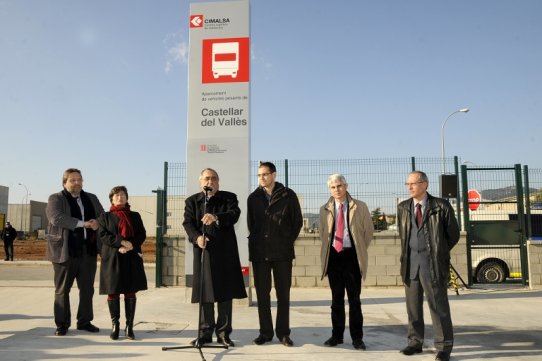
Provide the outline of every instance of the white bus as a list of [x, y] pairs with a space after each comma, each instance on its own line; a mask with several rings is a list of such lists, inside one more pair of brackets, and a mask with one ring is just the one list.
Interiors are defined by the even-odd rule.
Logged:
[[239, 42], [226, 42], [224, 43], [212, 43], [212, 67], [213, 77], [216, 79], [221, 76], [230, 76], [236, 79], [239, 68]]

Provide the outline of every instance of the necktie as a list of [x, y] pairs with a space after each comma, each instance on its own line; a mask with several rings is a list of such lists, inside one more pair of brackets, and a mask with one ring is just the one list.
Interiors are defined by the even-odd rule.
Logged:
[[341, 203], [339, 208], [339, 212], [337, 216], [337, 222], [336, 226], [335, 235], [334, 247], [337, 252], [341, 252], [343, 249], [344, 227], [344, 221], [343, 204]]
[[421, 203], [418, 203], [416, 206], [416, 221], [418, 228], [421, 224], [422, 220]]

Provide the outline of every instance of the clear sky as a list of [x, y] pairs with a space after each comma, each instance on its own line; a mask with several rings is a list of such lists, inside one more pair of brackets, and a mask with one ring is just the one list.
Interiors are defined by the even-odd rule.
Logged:
[[[454, 111], [468, 106], [471, 112], [452, 115], [445, 128], [446, 154], [480, 165], [526, 164], [531, 168], [542, 168], [540, 135], [542, 131], [542, 0], [458, 0], [450, 1], [416, 0], [251, 0], [251, 159], [329, 159], [402, 157], [441, 157], [441, 124]], [[19, 183], [28, 186], [32, 200], [47, 201], [48, 195], [61, 189], [61, 174], [68, 167], [82, 169], [86, 190], [97, 194], [104, 202], [112, 185], [125, 184], [132, 195], [148, 195], [162, 183], [164, 161], [184, 163], [186, 155], [187, 69], [189, 1], [175, 0], [0, 0], [0, 123], [1, 127], [0, 184], [10, 187], [9, 203], [20, 203], [27, 192]]]

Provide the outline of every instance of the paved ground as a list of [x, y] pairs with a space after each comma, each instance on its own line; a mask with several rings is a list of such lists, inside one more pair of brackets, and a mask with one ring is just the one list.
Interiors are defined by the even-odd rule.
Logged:
[[[149, 269], [148, 276], [152, 288], [138, 295], [135, 331], [137, 340], [131, 341], [121, 337], [120, 341], [112, 341], [108, 338], [110, 323], [105, 297], [96, 295], [94, 299], [95, 311], [94, 323], [102, 329], [100, 333], [94, 334], [70, 329], [66, 337], [55, 337], [52, 314], [54, 290], [52, 286], [51, 267], [49, 263], [15, 262], [11, 263], [0, 262], [0, 361], [57, 359], [76, 360], [119, 360], [127, 358], [135, 360], [201, 360], [198, 350], [193, 348], [163, 351], [162, 347], [186, 346], [196, 333], [197, 306], [185, 303], [185, 288], [154, 288], [154, 273]], [[427, 327], [427, 342], [423, 354], [407, 357], [397, 352], [405, 345], [406, 321], [403, 291], [399, 288], [389, 289], [372, 288], [363, 290], [362, 299], [365, 322], [365, 341], [368, 347], [366, 351], [353, 350], [349, 336], [345, 335], [345, 344], [333, 348], [323, 347], [323, 342], [330, 336], [329, 289], [292, 289], [291, 315], [292, 337], [296, 345], [290, 348], [284, 347], [275, 340], [263, 346], [252, 345], [251, 340], [258, 335], [257, 309], [237, 303], [234, 307], [234, 332], [231, 336], [237, 346], [228, 350], [205, 348], [201, 349], [206, 360], [369, 360], [403, 360], [416, 361], [433, 360], [435, 355], [431, 340], [431, 328]], [[461, 290], [459, 297], [450, 291], [450, 298], [456, 338], [452, 360], [542, 360], [542, 291], [508, 288]], [[71, 299], [74, 310], [78, 294], [75, 288]]]

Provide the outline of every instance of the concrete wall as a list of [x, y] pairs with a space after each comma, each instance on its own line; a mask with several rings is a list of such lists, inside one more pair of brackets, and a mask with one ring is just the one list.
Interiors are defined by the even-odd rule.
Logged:
[[[27, 234], [40, 229], [46, 229], [48, 223], [45, 211], [47, 203], [29, 200], [29, 204], [8, 204], [8, 216], [7, 221], [8, 219], [17, 231], [23, 231]], [[39, 220], [39, 224], [34, 224], [33, 220]]]
[[[148, 236], [155, 237], [156, 233], [156, 220], [157, 216], [156, 211], [157, 202], [156, 200], [156, 196], [130, 196], [128, 201], [131, 206], [131, 210], [140, 213], [142, 220]], [[109, 204], [108, 204], [106, 208], [109, 208]]]
[[[369, 259], [367, 277], [363, 284], [366, 287], [391, 287], [402, 286], [400, 274], [400, 240], [397, 233], [392, 231], [384, 231], [375, 234], [368, 251]], [[294, 287], [311, 287], [328, 286], [327, 278], [321, 279], [320, 247], [321, 243], [319, 237], [304, 237], [296, 240], [296, 258], [293, 273], [294, 277], [293, 284]], [[454, 267], [466, 282], [467, 267], [466, 256], [466, 242], [465, 235], [463, 233], [459, 243], [452, 251], [452, 256], [451, 260]]]
[[6, 219], [7, 221], [9, 217], [8, 212], [9, 189], [8, 187], [0, 185], [0, 213], [6, 215]]
[[527, 245], [528, 251], [529, 269], [529, 273], [530, 287], [533, 289], [542, 289], [542, 241], [538, 240], [536, 241], [528, 241]]
[[185, 273], [185, 237], [169, 237], [164, 239], [164, 246], [162, 252], [162, 283], [166, 286], [186, 286]]
[[[369, 248], [369, 261], [367, 278], [363, 285], [365, 287], [395, 287], [402, 286], [400, 275], [400, 241], [397, 233], [392, 231], [384, 231], [375, 234], [374, 239]], [[320, 241], [317, 235], [304, 234], [298, 239], [295, 246], [296, 256], [294, 261], [292, 287], [328, 287], [327, 277], [321, 280], [320, 249]], [[166, 245], [163, 252], [163, 283], [167, 286], [186, 286], [184, 274], [185, 241], [183, 237], [165, 239]], [[530, 278], [530, 288], [542, 288], [542, 241], [529, 241], [528, 246]], [[466, 248], [466, 235], [463, 231], [458, 245], [452, 250], [451, 257], [452, 264], [463, 280], [468, 283]], [[250, 283], [251, 287], [253, 283], [252, 277]], [[460, 280], [457, 281], [460, 286]]]

